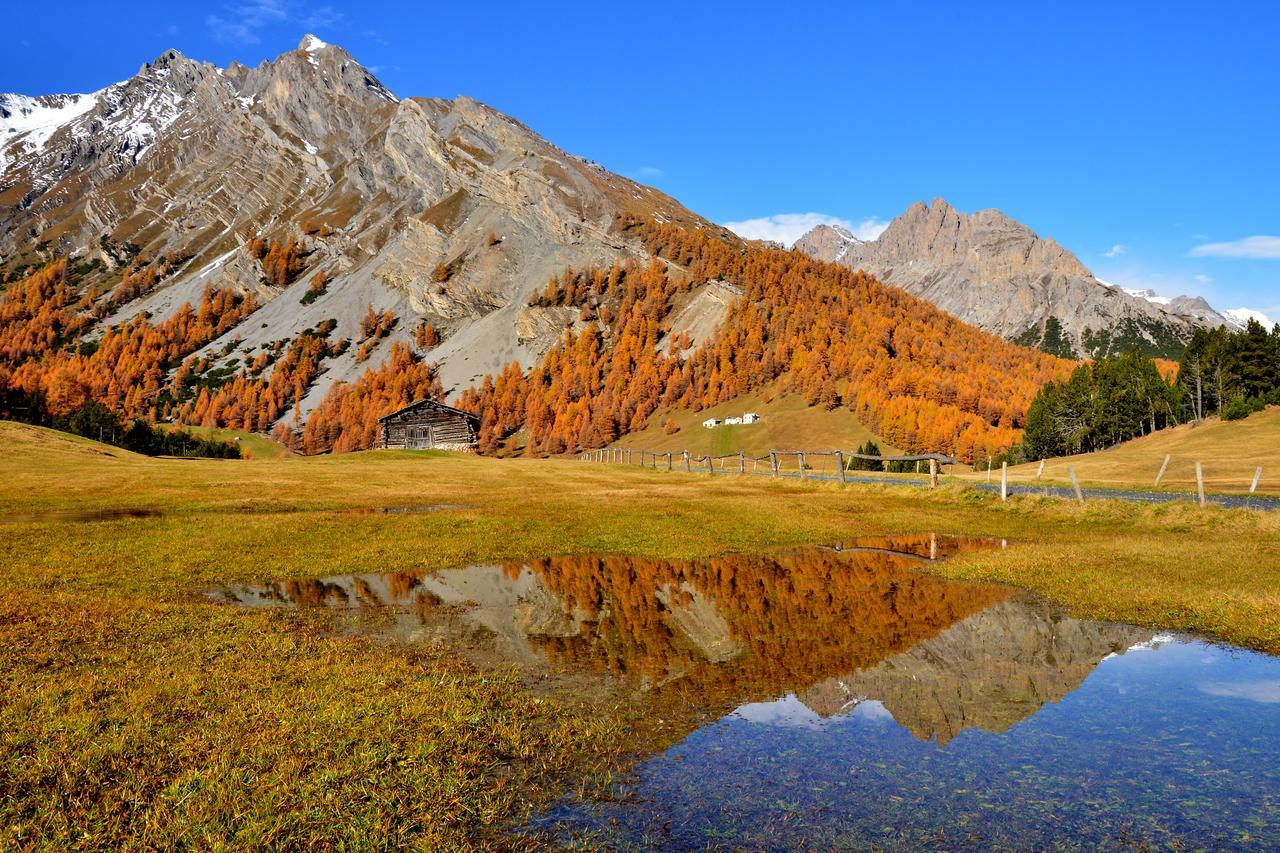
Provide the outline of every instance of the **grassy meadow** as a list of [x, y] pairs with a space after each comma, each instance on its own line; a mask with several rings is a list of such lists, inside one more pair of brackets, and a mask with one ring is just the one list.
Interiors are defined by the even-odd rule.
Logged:
[[235, 442], [240, 446], [243, 455], [248, 459], [278, 459], [290, 454], [289, 450], [283, 445], [262, 434], [243, 430], [215, 427], [176, 425], [175, 428], [206, 439]]
[[[1280, 653], [1280, 515], [1179, 505], [1157, 507], [1017, 498], [1006, 504], [954, 485], [938, 491], [661, 472], [560, 460], [499, 460], [436, 453], [378, 452], [309, 458], [222, 460], [151, 459], [38, 428], [0, 422], [0, 636], [6, 660], [0, 678], [0, 847], [482, 847], [570, 786], [601, 784], [641, 749], [675, 736], [626, 698], [546, 696], [512, 673], [477, 670], [444, 646], [401, 644], [338, 632], [329, 612], [237, 609], [207, 601], [204, 592], [225, 583], [376, 571], [411, 571], [584, 552], [694, 557], [895, 532], [934, 531], [1008, 537], [1008, 550], [969, 553], [936, 568], [949, 576], [1001, 581], [1030, 588], [1082, 615], [1198, 632]], [[357, 514], [352, 509], [435, 503], [462, 504], [461, 510], [425, 514]], [[152, 517], [74, 523], [65, 515], [108, 509], [154, 510]]]
[[[1195, 463], [1201, 461], [1207, 491], [1226, 493], [1248, 493], [1257, 467], [1263, 468], [1257, 494], [1280, 495], [1280, 407], [1271, 407], [1242, 420], [1227, 422], [1214, 417], [1198, 425], [1188, 424], [1154, 433], [1099, 452], [1046, 460], [1043, 477], [1045, 481], [1061, 484], [1069, 483], [1068, 465], [1074, 465], [1079, 479], [1086, 484], [1109, 487], [1151, 489], [1166, 455], [1171, 457], [1159, 489], [1194, 493], [1196, 486]], [[1009, 468], [1010, 481], [1017, 483], [1035, 482], [1039, 462]], [[986, 478], [984, 468], [965, 479]]]
[[[846, 407], [828, 411], [809, 406], [799, 395], [777, 396], [766, 402], [756, 395], [745, 395], [701, 411], [678, 409], [654, 413], [643, 431], [629, 434], [617, 442], [618, 446], [660, 452], [689, 450], [694, 456], [731, 454], [743, 449], [748, 455], [759, 456], [773, 450], [854, 450], [868, 440], [876, 441], [884, 454], [896, 454], [898, 450], [882, 443]], [[709, 429], [702, 427], [703, 420], [741, 416], [744, 412], [755, 412], [762, 417], [756, 424], [722, 425]], [[670, 418], [680, 429], [668, 435], [662, 427]]]

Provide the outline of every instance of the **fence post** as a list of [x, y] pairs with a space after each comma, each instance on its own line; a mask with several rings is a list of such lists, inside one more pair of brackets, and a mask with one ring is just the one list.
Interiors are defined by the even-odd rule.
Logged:
[[670, 451], [666, 453], [667, 461], [667, 471], [673, 471], [673, 455]]
[[1199, 504], [1202, 508], [1206, 506], [1206, 499], [1204, 486], [1203, 471], [1201, 462], [1197, 461], [1195, 465], [1197, 484], [1197, 488]]
[[987, 475], [986, 480], [988, 483], [991, 481], [992, 465], [992, 458], [990, 455], [988, 458]]
[[1008, 498], [1008, 492], [1007, 471], [1008, 465], [1006, 461], [1002, 462], [1001, 483], [1001, 498], [1002, 502], [1007, 502]]
[[847, 482], [843, 453], [844, 452], [838, 450], [835, 453], [836, 464], [839, 472], [839, 478], [841, 483], [844, 484]]
[[776, 479], [779, 475], [779, 466], [776, 451], [770, 451], [770, 459], [772, 475]]
[[1154, 487], [1158, 488], [1166, 472], [1171, 459], [1171, 454], [1167, 454], [1164, 458], [1163, 462], [1155, 479]]
[[930, 489], [936, 489], [938, 485], [938, 463], [936, 459], [931, 458], [929, 461], [930, 471]]
[[1079, 483], [1074, 466], [1072, 465], [1068, 465], [1068, 471], [1072, 484], [1077, 502], [1083, 505], [1084, 501], [1084, 496]]
[[745, 475], [745, 451], [741, 450], [739, 452], [739, 475]]
[[1045, 460], [1041, 459], [1036, 476], [1037, 482], [1042, 478], [1044, 471], [1045, 464]]
[[1263, 469], [1261, 466], [1257, 466], [1250, 489], [1250, 494], [1255, 494], [1259, 484]]
[[687, 472], [691, 471], [690, 458], [690, 454], [687, 449], [682, 452], [683, 457], [684, 467]]
[[808, 480], [805, 456], [805, 452], [801, 451], [797, 453], [800, 475], [802, 480]]

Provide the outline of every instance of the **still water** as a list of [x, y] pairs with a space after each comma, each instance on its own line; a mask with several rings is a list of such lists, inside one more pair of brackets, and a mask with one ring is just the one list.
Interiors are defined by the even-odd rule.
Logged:
[[889, 537], [763, 556], [731, 555], [694, 562], [606, 556], [569, 557], [441, 571], [274, 582], [221, 589], [210, 596], [244, 606], [323, 607], [343, 612], [350, 630], [372, 631], [412, 642], [447, 642], [482, 666], [514, 666], [542, 685], [591, 682], [644, 702], [678, 733], [662, 753], [641, 757], [629, 778], [606, 796], [586, 801], [567, 797], [516, 832], [558, 844], [627, 848], [935, 848], [1154, 847], [1275, 849], [1280, 846], [1280, 659], [1126, 625], [1079, 620], [1006, 587], [946, 581], [919, 571], [934, 560], [1003, 543], [924, 535]]

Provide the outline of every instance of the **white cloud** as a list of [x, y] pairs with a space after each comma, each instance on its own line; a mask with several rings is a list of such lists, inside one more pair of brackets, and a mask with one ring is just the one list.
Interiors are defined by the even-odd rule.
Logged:
[[1104, 256], [1111, 258], [1117, 257], [1127, 252], [1127, 246], [1120, 244], [1115, 244], [1108, 251], [1104, 252]]
[[636, 174], [640, 177], [647, 178], [652, 178], [664, 176], [665, 174], [664, 170], [653, 166], [643, 166], [636, 170]]
[[1204, 257], [1208, 256], [1261, 259], [1280, 259], [1280, 236], [1256, 235], [1234, 241], [1203, 244], [1193, 247], [1188, 254], [1193, 257]]
[[811, 229], [821, 224], [838, 225], [848, 230], [861, 240], [875, 240], [888, 227], [888, 223], [876, 217], [869, 217], [856, 223], [850, 220], [826, 214], [811, 212], [780, 214], [739, 221], [723, 223], [726, 227], [743, 238], [769, 240], [790, 246]]
[[293, 0], [243, 0], [223, 6], [220, 14], [209, 14], [204, 20], [214, 39], [224, 42], [247, 45], [260, 43], [259, 31], [271, 25], [292, 21], [304, 29], [313, 31], [332, 28], [343, 20], [343, 14], [327, 5], [309, 8], [301, 6]]
[[314, 9], [303, 18], [302, 22], [306, 29], [311, 30], [329, 29], [335, 26], [343, 20], [343, 14], [326, 5]]
[[225, 18], [219, 15], [211, 14], [206, 17], [206, 23], [215, 39], [219, 41], [243, 44], [256, 44], [260, 41], [258, 31], [271, 23], [285, 21], [289, 16], [286, 0], [250, 0], [224, 7]]
[[1221, 682], [1202, 684], [1199, 689], [1205, 693], [1218, 697], [1242, 699], [1265, 704], [1273, 704], [1280, 703], [1280, 680], [1259, 680], [1253, 681]]
[[1211, 284], [1213, 280], [1210, 276], [1203, 274], [1195, 274], [1194, 279], [1198, 284], [1205, 285]]

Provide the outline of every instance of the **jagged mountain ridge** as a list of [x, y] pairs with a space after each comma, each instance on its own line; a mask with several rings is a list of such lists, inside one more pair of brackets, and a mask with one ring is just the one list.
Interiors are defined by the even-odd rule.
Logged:
[[[446, 387], [458, 388], [514, 359], [530, 365], [574, 318], [561, 309], [528, 309], [528, 296], [566, 266], [608, 265], [621, 258], [646, 259], [644, 247], [619, 224], [630, 218], [720, 230], [665, 195], [559, 150], [518, 121], [471, 99], [398, 98], [344, 50], [307, 35], [297, 49], [252, 69], [234, 62], [224, 70], [168, 50], [133, 77], [88, 96], [0, 96], [0, 264], [31, 263], [58, 253], [100, 258], [111, 268], [120, 263], [106, 245], [135, 245], [145, 257], [183, 258], [182, 266], [151, 294], [129, 303], [106, 321], [113, 324], [144, 310], [162, 317], [210, 286], [250, 291], [266, 306], [207, 350], [220, 353], [232, 337], [242, 338], [238, 356], [334, 317], [338, 334], [354, 338], [367, 306], [396, 312], [401, 321], [362, 365], [350, 353], [333, 360], [302, 406], [309, 410], [334, 380], [350, 378], [380, 360], [395, 340], [407, 340], [421, 317], [445, 331], [444, 342], [426, 354], [439, 363]], [[268, 285], [246, 245], [253, 236], [282, 240], [304, 236], [310, 251], [303, 274], [286, 289]], [[301, 301], [316, 270], [331, 274], [327, 291], [307, 305]]]
[[1136, 346], [1152, 354], [1176, 357], [1196, 326], [1227, 322], [1206, 304], [1157, 304], [1101, 282], [1068, 250], [993, 209], [966, 215], [939, 198], [930, 204], [914, 203], [875, 240], [863, 241], [839, 226], [819, 225], [803, 236], [794, 247], [816, 258], [859, 268], [931, 302], [961, 320], [1015, 341], [1064, 356], [1093, 357]]

